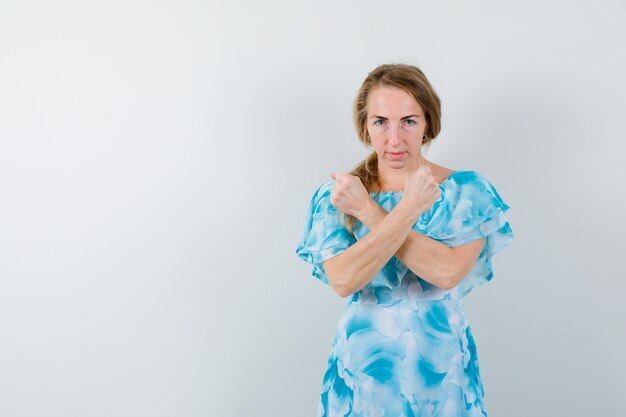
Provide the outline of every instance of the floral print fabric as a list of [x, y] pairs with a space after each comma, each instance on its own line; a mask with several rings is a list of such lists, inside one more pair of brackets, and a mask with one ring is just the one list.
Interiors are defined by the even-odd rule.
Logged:
[[[474, 171], [456, 171], [440, 184], [441, 196], [429, 210], [421, 215], [412, 229], [452, 247], [485, 237], [485, 244], [474, 266], [460, 284], [449, 290], [444, 290], [420, 279], [394, 256], [367, 285], [349, 297], [345, 311], [339, 321], [323, 380], [318, 415], [326, 417], [345, 416], [441, 416], [486, 416], [482, 384], [479, 373], [477, 353], [468, 320], [463, 309], [462, 298], [493, 277], [491, 257], [510, 243], [513, 233], [504, 213], [510, 208], [500, 197], [495, 188], [485, 177]], [[313, 265], [312, 275], [329, 286], [323, 266], [324, 261], [341, 253], [369, 232], [366, 226], [357, 221], [352, 237], [342, 223], [342, 217], [329, 201], [334, 183], [333, 179], [321, 185], [312, 197], [302, 238], [296, 250], [298, 256]], [[402, 192], [371, 193], [372, 198], [389, 213], [401, 199]]]

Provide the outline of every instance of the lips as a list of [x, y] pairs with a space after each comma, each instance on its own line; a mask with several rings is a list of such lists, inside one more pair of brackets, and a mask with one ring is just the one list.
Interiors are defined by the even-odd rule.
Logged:
[[388, 155], [389, 153], [391, 159], [398, 159], [402, 158], [405, 152], [388, 152]]

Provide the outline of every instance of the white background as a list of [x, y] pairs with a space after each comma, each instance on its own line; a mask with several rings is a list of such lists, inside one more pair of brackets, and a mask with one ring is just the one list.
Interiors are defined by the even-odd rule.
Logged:
[[626, 363], [624, 211], [623, 157], [626, 150], [624, 2], [612, 1], [532, 1], [516, 2], [480, 1], [207, 2], [175, 1], [0, 1], [0, 416], [312, 416], [316, 413], [323, 373], [337, 322], [346, 302], [310, 275], [311, 268], [295, 256], [312, 192], [335, 171], [348, 171], [366, 155], [352, 127], [351, 102], [365, 75], [379, 63], [404, 62], [421, 66], [443, 101], [443, 130], [426, 157], [449, 168], [477, 170], [491, 180], [511, 209], [507, 214], [516, 235], [512, 244], [494, 259], [495, 279], [472, 294], [465, 302], [476, 339], [490, 416], [626, 416]]

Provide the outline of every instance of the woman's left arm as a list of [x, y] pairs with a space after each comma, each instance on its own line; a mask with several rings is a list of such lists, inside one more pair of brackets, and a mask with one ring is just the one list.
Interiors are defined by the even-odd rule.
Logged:
[[[412, 229], [403, 243], [394, 255], [414, 273], [421, 278], [430, 283], [443, 289], [450, 289], [458, 285], [469, 272], [475, 263], [484, 245], [485, 237], [457, 247], [450, 247], [443, 243], [437, 241]], [[370, 229], [383, 220], [388, 213], [375, 201], [371, 200], [356, 216], [362, 223]]]

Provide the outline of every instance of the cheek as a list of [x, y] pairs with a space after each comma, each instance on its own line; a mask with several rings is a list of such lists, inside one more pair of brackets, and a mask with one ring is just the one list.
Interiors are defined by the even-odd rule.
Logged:
[[380, 135], [381, 134], [374, 129], [372, 129], [368, 128], [367, 131], [368, 134], [372, 143], [375, 143]]
[[374, 144], [379, 143], [383, 140], [381, 139], [383, 136], [380, 132], [372, 131], [373, 132], [369, 132], [370, 139], [373, 145]]

